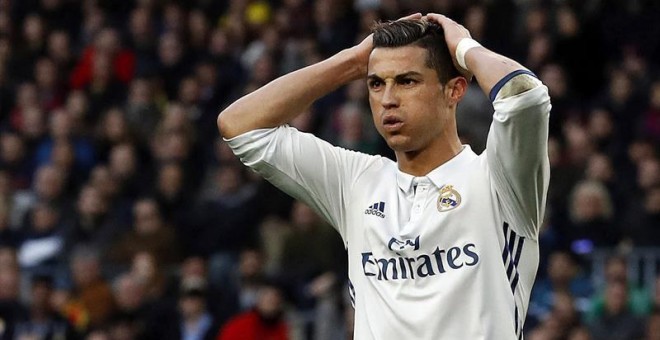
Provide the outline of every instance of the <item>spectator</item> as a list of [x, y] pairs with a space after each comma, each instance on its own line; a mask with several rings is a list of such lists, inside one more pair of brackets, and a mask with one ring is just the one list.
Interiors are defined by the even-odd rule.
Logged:
[[76, 339], [76, 335], [70, 324], [59, 316], [52, 308], [50, 304], [53, 290], [53, 278], [45, 276], [37, 276], [32, 278], [31, 283], [31, 290], [29, 316], [24, 320], [17, 323], [13, 336], [17, 339], [31, 339], [35, 338], [42, 339], [55, 339], [59, 338], [68, 339]]
[[[28, 312], [19, 297], [19, 286], [20, 278], [18, 265], [15, 251], [12, 247], [0, 246], [0, 317], [3, 321], [4, 327], [4, 334], [0, 333], [0, 339], [10, 339], [14, 332], [17, 323], [21, 320], [25, 320], [28, 316]], [[7, 337], [3, 336], [8, 333]]]
[[597, 292], [592, 298], [591, 309], [586, 315], [587, 319], [592, 321], [597, 318], [601, 318], [606, 312], [607, 305], [606, 288], [611, 282], [622, 282], [627, 286], [626, 299], [626, 304], [625, 309], [630, 311], [634, 315], [641, 318], [648, 314], [651, 308], [651, 303], [647, 292], [642, 288], [630, 282], [628, 275], [628, 265], [625, 257], [615, 255], [607, 259], [605, 266], [604, 279], [605, 277], [605, 287], [603, 292]]
[[67, 112], [71, 115], [73, 123], [73, 130], [78, 135], [83, 135], [87, 138], [87, 127], [93, 119], [96, 119], [96, 115], [92, 116], [89, 111], [89, 99], [83, 90], [74, 90], [69, 92], [66, 99], [65, 108]]
[[178, 289], [186, 282], [205, 282], [205, 289], [206, 305], [212, 315], [216, 325], [220, 326], [224, 323], [237, 312], [237, 301], [235, 296], [231, 295], [232, 292], [231, 285], [227, 283], [224, 285], [212, 285], [208, 284], [208, 268], [207, 261], [202, 257], [194, 255], [188, 257], [182, 262], [180, 275], [176, 285]]
[[101, 113], [114, 106], [122, 105], [123, 100], [126, 92], [125, 87], [115, 76], [112, 72], [112, 60], [110, 56], [106, 54], [95, 54], [91, 62], [91, 79], [82, 88], [89, 99], [89, 119], [93, 122], [97, 121]]
[[136, 319], [144, 319], [144, 315], [140, 315], [145, 312], [146, 304], [146, 290], [145, 283], [137, 277], [131, 273], [127, 272], [120, 275], [113, 281], [113, 295], [117, 310], [117, 313], [132, 316]]
[[168, 99], [175, 99], [177, 92], [179, 83], [189, 71], [184, 48], [180, 38], [175, 32], [170, 31], [160, 36], [158, 47], [158, 55], [159, 69], [158, 73], [162, 75], [163, 86]]
[[651, 293], [652, 297], [651, 296], [652, 304], [652, 311], [655, 311], [660, 310], [660, 275], [656, 278], [655, 283]]
[[[300, 313], [303, 325], [303, 334], [316, 339], [324, 339], [339, 328], [335, 323], [338, 319], [338, 277], [344, 277], [342, 264], [346, 261], [342, 241], [331, 227], [321, 221], [319, 217], [306, 205], [298, 201], [293, 204], [291, 233], [285, 238], [280, 272], [284, 279], [290, 286], [292, 301]], [[315, 245], [310, 249], [309, 244]]]
[[642, 122], [642, 130], [644, 134], [649, 136], [653, 138], [657, 144], [660, 140], [660, 81], [656, 81], [651, 85], [649, 98], [649, 102], [648, 107], [643, 117]]
[[589, 299], [594, 292], [588, 278], [580, 270], [580, 264], [577, 260], [577, 256], [569, 251], [556, 251], [549, 255], [548, 273], [547, 278], [539, 280], [535, 283], [531, 297], [529, 315], [539, 320], [543, 320], [552, 310], [557, 303], [558, 294], [568, 294], [571, 298], [575, 300], [575, 304], [579, 312], [584, 312], [588, 309]]
[[160, 210], [164, 212], [164, 218], [176, 227], [177, 238], [180, 242], [185, 254], [194, 251], [192, 247], [193, 237], [184, 227], [189, 217], [189, 210], [191, 206], [191, 195], [187, 188], [186, 177], [184, 170], [180, 164], [173, 162], [162, 164], [157, 171], [154, 196], [159, 206]]
[[41, 57], [36, 63], [34, 67], [34, 77], [37, 88], [40, 107], [47, 111], [50, 111], [63, 106], [65, 98], [64, 95], [64, 90], [59, 75], [56, 64], [51, 60], [46, 57]]
[[21, 240], [21, 236], [19, 232], [13, 228], [10, 224], [10, 207], [9, 202], [4, 200], [0, 200], [0, 247], [10, 247], [15, 248], [19, 246]]
[[125, 132], [129, 131], [135, 134], [138, 142], [144, 145], [151, 139], [158, 123], [160, 119], [161, 114], [155, 100], [156, 95], [154, 86], [154, 82], [146, 78], [136, 78], [131, 82], [125, 106], [125, 117], [122, 117], [128, 127]]
[[640, 207], [631, 207], [626, 225], [629, 226], [626, 230], [625, 234], [635, 246], [647, 246], [652, 247], [660, 244], [660, 185], [655, 185], [645, 192], [643, 201]]
[[207, 299], [206, 281], [199, 278], [189, 277], [182, 280], [178, 299], [178, 303], [175, 320], [161, 328], [156, 333], [159, 339], [194, 339], [199, 340], [214, 339], [218, 332], [219, 327], [207, 307]]
[[26, 273], [48, 275], [55, 275], [59, 265], [64, 264], [65, 247], [64, 236], [65, 228], [62, 223], [62, 217], [57, 208], [46, 203], [37, 203], [31, 210], [25, 225], [21, 229], [25, 231], [18, 250], [18, 260], [22, 270]]
[[246, 312], [239, 314], [227, 322], [218, 335], [217, 340], [236, 340], [240, 339], [249, 340], [265, 339], [278, 340], [284, 340], [289, 338], [288, 324], [283, 318], [283, 302], [282, 292], [275, 286], [266, 284], [259, 287], [257, 301], [254, 308]]
[[121, 225], [110, 212], [110, 206], [107, 199], [100, 190], [90, 185], [85, 185], [81, 190], [76, 205], [76, 210], [75, 217], [67, 233], [67, 240], [68, 249], [73, 249], [76, 245], [83, 244], [87, 244], [98, 250], [102, 254], [106, 254], [112, 244], [124, 230], [120, 228]]
[[595, 339], [611, 340], [618, 339], [637, 339], [643, 336], [644, 329], [642, 320], [632, 314], [628, 307], [628, 295], [627, 286], [625, 281], [614, 280], [608, 282], [606, 286], [605, 297], [605, 310], [603, 315], [592, 323], [591, 327], [591, 331]]
[[[16, 87], [15, 93], [16, 97], [14, 105], [10, 111], [7, 120], [8, 126], [12, 129], [17, 131], [27, 139], [36, 143], [42, 136], [44, 132], [44, 115], [39, 103], [36, 84], [29, 82], [24, 82]], [[33, 142], [29, 144], [33, 147]]]
[[[86, 245], [80, 245], [72, 252], [70, 261], [72, 280], [72, 294], [67, 304], [80, 306], [81, 310], [77, 310], [87, 315], [88, 319], [80, 327], [85, 330], [103, 325], [109, 320], [115, 310], [115, 306], [110, 285], [105, 280], [102, 275], [102, 266], [100, 254], [94, 249]], [[75, 311], [75, 309], [70, 309], [70, 311]]]
[[[248, 182], [243, 169], [233, 165], [221, 165], [213, 172], [213, 190], [202, 201], [194, 212], [197, 220], [194, 224], [194, 233], [202, 236], [197, 238], [195, 248], [204, 254], [213, 255], [217, 258], [211, 260], [211, 271], [222, 270], [217, 268], [225, 266], [226, 262], [236, 258], [239, 250], [255, 243], [257, 224], [259, 220], [260, 209], [255, 207], [256, 191], [254, 185]], [[219, 264], [225, 262], [224, 266]]]
[[49, 58], [53, 61], [60, 76], [69, 75], [75, 64], [74, 55], [71, 46], [71, 40], [66, 31], [60, 30], [54, 30], [49, 34], [47, 44], [47, 53]]
[[[255, 248], [246, 248], [240, 252], [237, 268], [232, 271], [228, 280], [220, 282], [219, 283], [224, 290], [229, 293], [227, 301], [234, 309], [234, 313], [247, 310], [255, 306], [260, 285], [265, 280], [264, 265], [265, 262], [261, 251]], [[215, 278], [213, 272], [210, 272], [210, 278]]]
[[118, 264], [127, 264], [140, 252], [145, 251], [153, 254], [155, 261], [166, 265], [174, 263], [179, 260], [180, 255], [174, 231], [171, 226], [167, 225], [155, 200], [148, 198], [143, 198], [135, 202], [133, 206], [133, 229], [124, 235], [110, 250], [110, 258]]
[[193, 8], [188, 14], [188, 28], [190, 43], [190, 47], [195, 55], [201, 55], [205, 52], [211, 27], [206, 13], [202, 10], [198, 8]]
[[[613, 223], [612, 218], [614, 211], [610, 196], [606, 189], [601, 183], [592, 181], [582, 181], [576, 185], [571, 197], [570, 206], [570, 215], [572, 224], [566, 230], [568, 244], [578, 253], [587, 252], [594, 247], [614, 246], [619, 239], [620, 233], [617, 226]], [[581, 249], [583, 243], [586, 248]]]
[[157, 302], [165, 296], [167, 286], [166, 275], [162, 267], [162, 263], [158, 262], [158, 260], [152, 253], [145, 251], [140, 251], [134, 255], [131, 262], [130, 273], [140, 280], [146, 289], [145, 294], [148, 301]]
[[133, 142], [133, 136], [124, 113], [121, 109], [115, 107], [106, 111], [96, 125], [95, 147], [99, 154], [99, 159], [102, 161], [108, 161], [109, 155], [112, 148], [118, 145], [126, 143], [129, 144]]
[[29, 79], [32, 73], [32, 66], [43, 52], [45, 48], [45, 27], [42, 17], [36, 13], [31, 13], [23, 19], [23, 22], [21, 38], [22, 43], [18, 48], [16, 58], [12, 66], [14, 73], [17, 78], [22, 80]]
[[137, 198], [140, 194], [146, 191], [145, 187], [149, 185], [146, 178], [149, 173], [147, 169], [140, 169], [141, 164], [136, 146], [129, 142], [114, 145], [110, 150], [108, 158], [108, 166], [109, 174], [116, 182], [118, 196], [127, 198], [132, 200]]
[[38, 147], [36, 151], [36, 162], [39, 167], [48, 163], [52, 163], [53, 159], [55, 146], [59, 142], [70, 142], [73, 153], [70, 168], [64, 168], [60, 166], [60, 169], [64, 171], [69, 170], [65, 173], [67, 177], [72, 176], [74, 172], [80, 176], [74, 176], [74, 179], [85, 178], [94, 164], [95, 160], [94, 148], [91, 143], [84, 138], [75, 134], [74, 125], [74, 117], [64, 109], [59, 109], [52, 112], [49, 117], [49, 123], [50, 137], [44, 140]]
[[660, 340], [660, 311], [656, 309], [652, 314], [648, 317], [646, 325], [645, 340]]
[[[83, 88], [95, 82], [93, 74], [97, 74], [101, 67], [108, 72], [106, 77], [104, 72], [104, 77], [117, 79], [121, 83], [125, 84], [129, 83], [133, 76], [135, 67], [135, 56], [133, 52], [123, 47], [120, 38], [119, 33], [113, 28], [108, 27], [103, 29], [94, 37], [94, 41], [92, 45], [85, 47], [80, 60], [73, 71], [70, 81], [71, 87], [77, 89]], [[103, 59], [103, 64], [98, 63]]]
[[16, 194], [14, 209], [14, 213], [18, 222], [22, 223], [28, 211], [37, 203], [46, 203], [58, 208], [59, 212], [66, 214], [70, 209], [71, 205], [70, 200], [65, 191], [66, 185], [65, 173], [57, 167], [52, 165], [44, 165], [38, 168], [33, 183], [33, 190], [24, 190]]
[[601, 108], [594, 108], [589, 114], [587, 124], [587, 130], [594, 142], [597, 150], [616, 160], [621, 160], [624, 156], [623, 144], [620, 140], [611, 113], [605, 109]]
[[129, 15], [128, 24], [128, 41], [127, 45], [135, 52], [136, 64], [136, 68], [135, 72], [137, 76], [145, 76], [154, 74], [156, 71], [156, 40], [154, 19], [151, 11], [144, 4], [133, 9]]
[[112, 173], [107, 165], [98, 165], [92, 170], [88, 184], [98, 190], [103, 197], [107, 201], [109, 212], [113, 220], [116, 220], [118, 225], [123, 225], [130, 226], [132, 202], [131, 197], [122, 196], [120, 192], [121, 187], [119, 178]]
[[8, 177], [9, 185], [12, 190], [21, 190], [28, 189], [30, 184], [33, 169], [28, 158], [27, 150], [24, 142], [20, 135], [13, 133], [3, 133], [0, 137], [0, 166]]

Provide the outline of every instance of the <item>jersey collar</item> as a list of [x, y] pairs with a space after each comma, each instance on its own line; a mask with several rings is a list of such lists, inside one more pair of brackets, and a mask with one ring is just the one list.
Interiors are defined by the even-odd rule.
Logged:
[[[455, 156], [430, 172], [425, 176], [438, 188], [439, 188], [446, 184], [447, 177], [455, 174], [463, 169], [466, 164], [474, 160], [477, 156], [471, 149], [470, 145], [463, 145], [462, 150]], [[406, 193], [411, 193], [413, 189], [413, 184], [415, 176], [405, 173], [397, 169], [397, 183], [400, 189]]]

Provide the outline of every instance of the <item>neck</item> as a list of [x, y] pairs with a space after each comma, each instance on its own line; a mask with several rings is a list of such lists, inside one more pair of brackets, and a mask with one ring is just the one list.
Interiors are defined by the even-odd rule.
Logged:
[[415, 176], [425, 176], [434, 169], [445, 163], [457, 155], [463, 148], [455, 128], [448, 132], [447, 130], [431, 144], [424, 148], [419, 150], [406, 152], [395, 152], [399, 168], [403, 172]]

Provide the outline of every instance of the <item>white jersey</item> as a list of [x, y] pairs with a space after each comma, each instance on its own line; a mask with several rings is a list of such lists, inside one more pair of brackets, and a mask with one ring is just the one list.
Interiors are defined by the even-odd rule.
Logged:
[[547, 88], [538, 82], [538, 86], [521, 94], [493, 101], [495, 112], [485, 152], [478, 156], [466, 145], [458, 155], [421, 178], [400, 172], [396, 163], [384, 157], [367, 155], [335, 147], [311, 135], [286, 126], [252, 131], [227, 141], [243, 163], [257, 171], [276, 186], [313, 207], [339, 231], [348, 251], [349, 267], [349, 293], [355, 309], [355, 339], [452, 339], [522, 339], [522, 328], [538, 263], [538, 229], [542, 221], [549, 176], [547, 145], [550, 104]]

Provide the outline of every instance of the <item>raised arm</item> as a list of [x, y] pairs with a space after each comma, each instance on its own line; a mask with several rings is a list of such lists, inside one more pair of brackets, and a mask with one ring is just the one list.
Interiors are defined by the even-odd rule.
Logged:
[[361, 44], [350, 49], [344, 50], [326, 60], [293, 72], [278, 78], [253, 92], [246, 95], [227, 107], [219, 116], [217, 121], [220, 132], [223, 137], [228, 139], [255, 129], [276, 127], [290, 121], [316, 100], [321, 97], [346, 83], [364, 76], [366, 72], [367, 59], [363, 59], [364, 50], [369, 50], [369, 41], [365, 40]]
[[427, 18], [440, 24], [444, 29], [446, 41], [455, 63], [461, 72], [468, 77], [473, 73], [486, 95], [490, 97], [495, 109], [486, 147], [486, 158], [494, 189], [502, 203], [502, 210], [507, 221], [513, 229], [521, 235], [535, 239], [543, 219], [545, 203], [549, 180], [549, 164], [547, 149], [549, 114], [551, 107], [547, 89], [539, 80], [518, 62], [482, 47], [471, 39], [467, 29], [448, 18], [437, 14], [428, 14]]
[[[217, 121], [220, 132], [223, 137], [229, 139], [249, 131], [261, 128], [271, 128], [287, 123], [302, 112], [316, 100], [348, 82], [366, 77], [368, 59], [373, 46], [371, 34], [359, 44], [351, 48], [342, 51], [323, 61], [285, 75], [234, 102], [219, 115]], [[413, 14], [406, 19], [420, 18], [422, 14]]]

